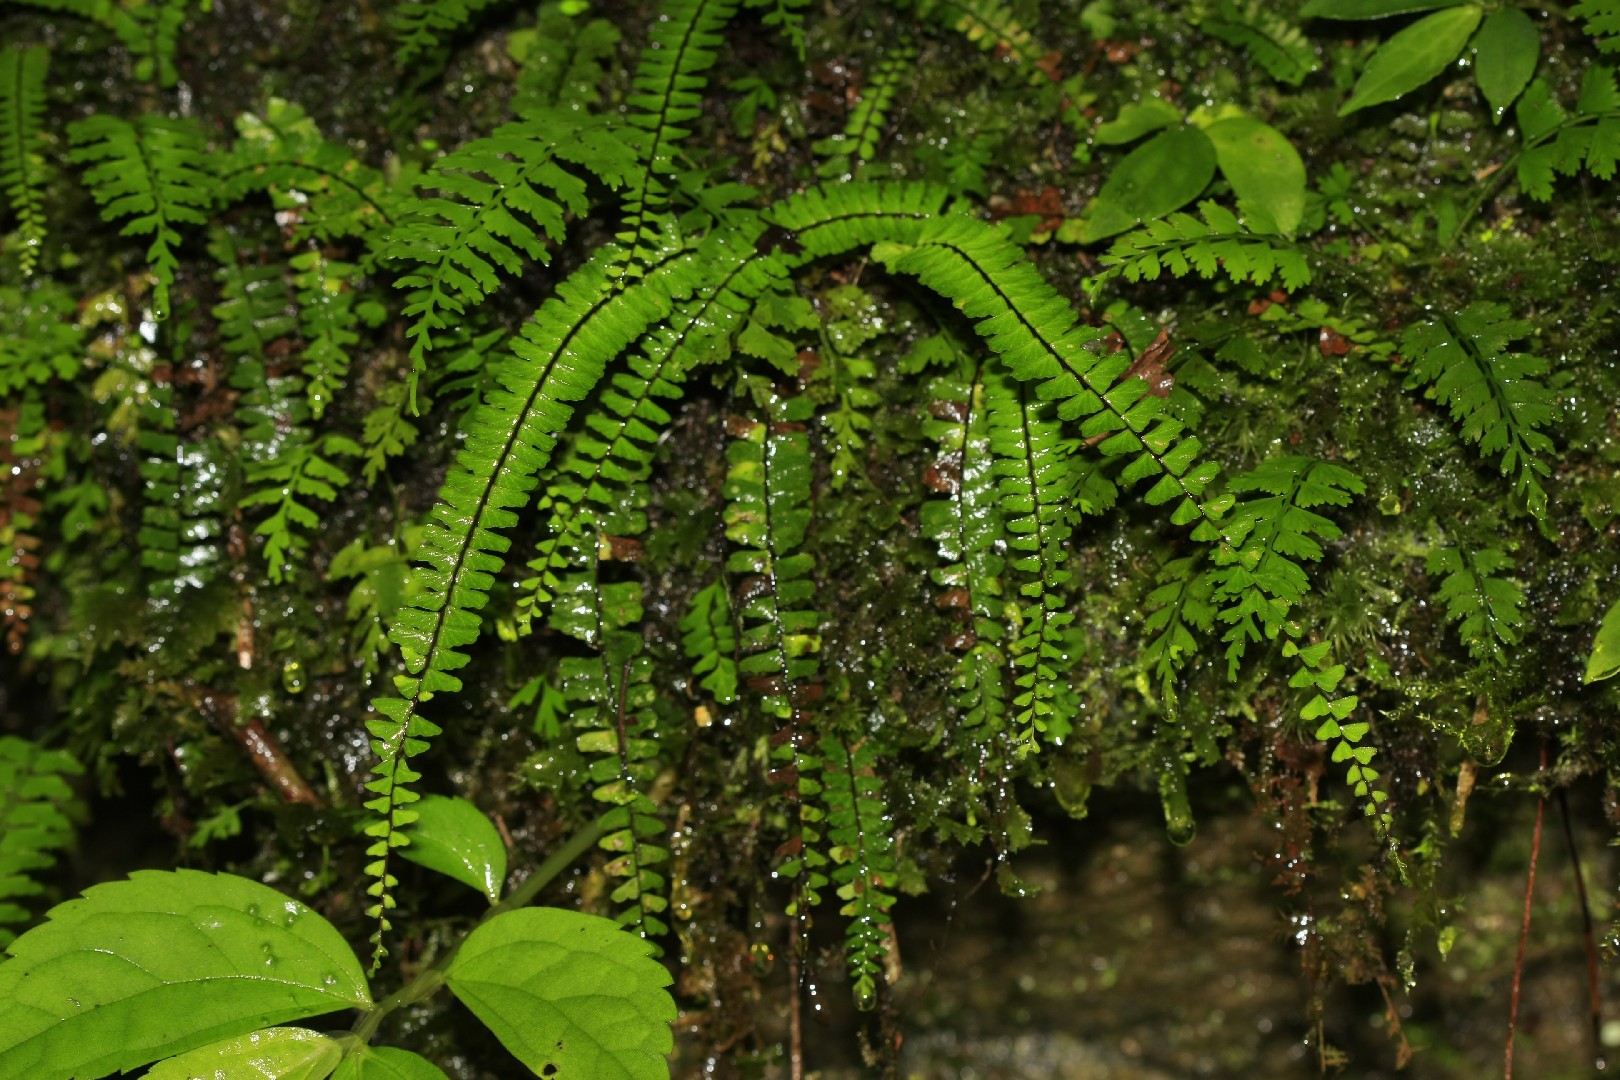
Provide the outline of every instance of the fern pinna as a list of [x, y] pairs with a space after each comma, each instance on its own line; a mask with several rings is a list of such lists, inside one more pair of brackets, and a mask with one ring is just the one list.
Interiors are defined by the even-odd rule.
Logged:
[[46, 890], [33, 875], [54, 865], [58, 853], [72, 844], [77, 826], [85, 816], [85, 808], [71, 781], [84, 770], [73, 756], [61, 750], [50, 750], [28, 740], [9, 735], [0, 736], [0, 947], [12, 942], [17, 930], [32, 917], [29, 905]]
[[38, 259], [46, 228], [42, 190], [47, 176], [41, 152], [40, 139], [49, 51], [41, 45], [29, 48], [13, 47], [0, 49], [0, 183], [15, 218], [21, 246], [19, 267], [24, 276], [30, 274]]

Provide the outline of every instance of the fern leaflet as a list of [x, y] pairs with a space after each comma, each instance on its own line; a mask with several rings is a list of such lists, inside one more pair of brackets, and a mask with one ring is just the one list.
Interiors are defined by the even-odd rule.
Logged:
[[1569, 9], [1570, 15], [1584, 20], [1586, 33], [1595, 39], [1599, 49], [1605, 52], [1620, 52], [1620, 0], [1582, 0]]
[[1575, 175], [1583, 166], [1599, 179], [1612, 179], [1620, 162], [1620, 93], [1613, 68], [1594, 64], [1584, 72], [1574, 115], [1567, 114], [1554, 98], [1546, 80], [1536, 79], [1526, 89], [1516, 105], [1516, 117], [1525, 142], [1516, 166], [1520, 186], [1531, 198], [1545, 202], [1552, 198], [1555, 175]]
[[1475, 659], [1501, 666], [1507, 662], [1505, 647], [1517, 645], [1525, 618], [1522, 608], [1525, 600], [1523, 590], [1509, 578], [1497, 576], [1497, 572], [1514, 568], [1513, 558], [1497, 548], [1470, 548], [1457, 545], [1432, 548], [1428, 556], [1426, 569], [1430, 575], [1445, 575], [1436, 596], [1445, 604], [1448, 618], [1457, 624], [1460, 635]]
[[877, 984], [891, 955], [892, 933], [889, 911], [896, 899], [891, 890], [898, 876], [893, 851], [893, 839], [883, 800], [883, 782], [879, 775], [877, 754], [870, 739], [852, 743], [830, 735], [822, 740], [819, 753], [824, 764], [823, 796], [827, 809], [826, 825], [831, 881], [843, 903], [839, 913], [846, 918], [845, 955], [857, 1007], [868, 1010], [875, 1006]]
[[13, 928], [27, 923], [32, 913], [23, 903], [45, 891], [32, 877], [33, 873], [53, 866], [56, 853], [72, 844], [77, 824], [85, 818], [85, 808], [69, 781], [83, 772], [82, 766], [67, 752], [48, 750], [28, 740], [8, 735], [0, 737], [0, 948], [16, 938]]
[[443, 40], [470, 22], [498, 0], [406, 0], [395, 8], [392, 18], [392, 29], [397, 42], [396, 61], [402, 68], [440, 47]]
[[507, 51], [519, 68], [513, 93], [512, 110], [522, 116], [537, 108], [594, 105], [601, 99], [600, 85], [606, 66], [614, 62], [621, 35], [616, 25], [602, 17], [583, 19], [567, 14], [559, 2], [542, 3], [533, 30], [514, 30], [507, 35]]
[[358, 268], [353, 264], [329, 258], [317, 249], [296, 254], [289, 260], [297, 293], [299, 329], [304, 341], [302, 365], [310, 411], [318, 421], [346, 379], [350, 363], [349, 349], [360, 341], [356, 327], [362, 319], [375, 327], [386, 315], [381, 305], [369, 299], [356, 308], [354, 283]]
[[909, 47], [901, 47], [882, 60], [850, 113], [843, 132], [814, 144], [813, 150], [826, 159], [817, 168], [817, 175], [824, 179], [850, 178], [857, 174], [861, 165], [871, 160], [877, 150], [891, 107], [904, 79], [914, 74], [915, 50]]
[[1183, 212], [1174, 213], [1118, 238], [1100, 261], [1109, 270], [1087, 286], [1093, 290], [1112, 274], [1121, 274], [1130, 282], [1157, 280], [1163, 271], [1180, 278], [1194, 272], [1207, 279], [1223, 272], [1235, 282], [1263, 284], [1277, 276], [1286, 289], [1299, 289], [1311, 281], [1311, 273], [1301, 250], [1280, 235], [1250, 232], [1232, 212], [1209, 200], [1199, 204], [1202, 220]]
[[680, 622], [683, 650], [693, 665], [693, 674], [700, 676], [699, 685], [711, 694], [718, 704], [729, 705], [736, 701], [738, 680], [736, 654], [737, 642], [729, 596], [722, 581], [717, 580], [694, 594], [689, 611]]
[[1283, 656], [1299, 658], [1300, 666], [1290, 681], [1291, 688], [1307, 688], [1312, 696], [1299, 714], [1303, 720], [1321, 722], [1314, 734], [1317, 740], [1334, 742], [1331, 760], [1346, 765], [1346, 779], [1356, 797], [1363, 799], [1363, 812], [1372, 822], [1375, 832], [1388, 842], [1397, 866], [1401, 866], [1392, 831], [1393, 817], [1384, 805], [1389, 795], [1376, 785], [1381, 775], [1371, 765], [1377, 749], [1363, 743], [1371, 726], [1365, 721], [1349, 721], [1359, 701], [1355, 694], [1333, 697], [1345, 675], [1345, 665], [1333, 663], [1328, 641], [1301, 647], [1293, 640], [1285, 640], [1282, 649]]
[[1146, 596], [1144, 630], [1154, 636], [1144, 652], [1144, 662], [1151, 666], [1168, 701], [1174, 701], [1174, 680], [1192, 655], [1198, 651], [1200, 638], [1213, 630], [1217, 610], [1212, 600], [1213, 585], [1207, 572], [1200, 569], [1201, 556], [1192, 555], [1167, 560], [1157, 574], [1157, 585]]
[[1530, 323], [1511, 318], [1505, 305], [1478, 301], [1454, 315], [1414, 324], [1404, 332], [1400, 350], [1411, 367], [1405, 381], [1407, 388], [1425, 387], [1427, 396], [1448, 407], [1466, 439], [1477, 444], [1480, 454], [1488, 459], [1500, 453], [1500, 473], [1514, 476], [1514, 489], [1524, 498], [1530, 513], [1539, 520], [1546, 514], [1547, 496], [1538, 478], [1549, 475], [1550, 467], [1538, 456], [1553, 451], [1553, 441], [1540, 429], [1555, 418], [1555, 402], [1550, 390], [1535, 378], [1547, 371], [1547, 362], [1540, 357], [1506, 351], [1508, 344], [1529, 334]]
[[1296, 88], [1311, 74], [1320, 69], [1321, 65], [1314, 48], [1298, 26], [1255, 0], [1240, 5], [1232, 0], [1221, 0], [1215, 15], [1204, 20], [1202, 30], [1213, 37], [1244, 50], [1274, 78]]
[[19, 265], [22, 275], [30, 275], [36, 265], [46, 232], [43, 189], [46, 179], [44, 160], [40, 152], [40, 126], [43, 113], [45, 79], [50, 53], [43, 45], [30, 48], [0, 48], [0, 190], [4, 191], [16, 221], [20, 246]]
[[74, 122], [67, 130], [74, 147], [69, 156], [71, 161], [88, 166], [82, 179], [102, 208], [101, 217], [109, 222], [127, 218], [121, 235], [151, 235], [147, 256], [155, 281], [153, 312], [158, 319], [166, 318], [169, 308], [169, 290], [179, 263], [173, 249], [182, 241], [177, 225], [204, 223], [212, 200], [212, 162], [196, 123], [144, 114], [134, 122], [100, 113]]

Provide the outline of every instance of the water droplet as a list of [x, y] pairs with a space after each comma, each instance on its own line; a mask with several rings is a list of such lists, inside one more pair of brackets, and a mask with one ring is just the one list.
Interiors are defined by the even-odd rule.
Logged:
[[1192, 813], [1186, 787], [1186, 776], [1181, 763], [1171, 758], [1166, 758], [1160, 765], [1159, 786], [1165, 815], [1167, 834], [1172, 844], [1179, 846], [1190, 844], [1196, 835], [1196, 823]]
[[296, 660], [289, 660], [284, 663], [282, 670], [282, 681], [284, 689], [289, 693], [301, 693], [305, 686], [304, 671], [302, 664]]

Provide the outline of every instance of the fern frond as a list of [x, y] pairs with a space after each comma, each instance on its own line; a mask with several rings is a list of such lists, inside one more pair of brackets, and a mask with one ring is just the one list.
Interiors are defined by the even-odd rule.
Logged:
[[1569, 14], [1584, 21], [1587, 35], [1594, 38], [1600, 50], [1606, 52], [1620, 52], [1620, 0], [1582, 0], [1569, 9]]
[[86, 819], [85, 807], [69, 781], [83, 772], [82, 766], [67, 752], [48, 750], [29, 740], [8, 735], [0, 737], [0, 948], [15, 940], [15, 928], [25, 924], [33, 915], [25, 903], [45, 891], [32, 875], [55, 864], [56, 853], [72, 844], [77, 824]]
[[69, 155], [70, 161], [88, 166], [82, 180], [100, 206], [103, 221], [126, 220], [120, 235], [152, 236], [146, 257], [155, 279], [153, 311], [156, 318], [166, 318], [169, 306], [169, 290], [179, 263], [174, 250], [182, 240], [177, 225], [202, 224], [212, 203], [213, 163], [195, 122], [144, 114], [133, 123], [103, 113], [76, 121], [67, 129], [74, 148]]
[[41, 277], [25, 287], [0, 284], [0, 395], [10, 396], [27, 387], [43, 385], [53, 380], [71, 380], [84, 368], [83, 342], [85, 332], [75, 321], [77, 301], [72, 291], [56, 280]]
[[1236, 283], [1264, 284], [1276, 276], [1287, 290], [1298, 289], [1308, 284], [1312, 276], [1301, 249], [1282, 236], [1270, 233], [1256, 233], [1247, 229], [1232, 212], [1209, 200], [1198, 206], [1203, 220], [1179, 211], [1118, 238], [1100, 261], [1109, 274], [1121, 274], [1130, 282], [1157, 280], [1163, 271], [1180, 278], [1194, 272], [1207, 279], [1223, 272]]
[[1015, 684], [1011, 719], [1018, 754], [1035, 751], [1041, 742], [1063, 737], [1068, 723], [1054, 708], [1059, 681], [1067, 675], [1063, 629], [1073, 622], [1065, 587], [1071, 578], [1066, 547], [1072, 532], [1070, 508], [1074, 498], [1074, 475], [1069, 457], [1071, 452], [1052, 404], [1036, 401], [1032, 389], [997, 372], [985, 376], [984, 389], [989, 421], [989, 445], [996, 459], [997, 493], [1003, 514], [1008, 566], [1020, 575], [1017, 587], [1021, 606], [1007, 646]]
[[1518, 644], [1525, 617], [1522, 609], [1525, 599], [1523, 590], [1509, 578], [1497, 576], [1497, 572], [1514, 568], [1513, 558], [1498, 548], [1468, 548], [1461, 545], [1434, 547], [1427, 557], [1427, 570], [1430, 575], [1445, 575], [1436, 594], [1446, 607], [1447, 618], [1458, 625], [1458, 630], [1471, 655], [1477, 660], [1501, 666], [1508, 660], [1505, 648]]
[[1275, 79], [1290, 86], [1297, 87], [1321, 66], [1314, 47], [1297, 25], [1255, 0], [1240, 4], [1230, 0], [1221, 0], [1215, 15], [1202, 21], [1202, 30], [1209, 35], [1243, 50]]
[[365, 241], [359, 264], [368, 272], [385, 245], [383, 238], [399, 214], [398, 200], [382, 173], [359, 160], [347, 147], [324, 140], [314, 122], [296, 105], [273, 97], [266, 105], [263, 117], [247, 112], [236, 117], [237, 139], [221, 173], [223, 202], [234, 202], [260, 191], [268, 193], [280, 223], [294, 243], [327, 243], [350, 236]]
[[179, 437], [171, 386], [154, 386], [139, 412], [138, 447], [143, 456], [139, 469], [143, 484], [141, 523], [137, 536], [142, 567], [149, 571], [147, 590], [154, 600], [167, 603], [190, 591], [202, 588], [216, 578], [224, 563], [222, 544], [227, 480], [231, 458], [216, 439]]
[[320, 420], [348, 376], [350, 362], [349, 349], [359, 342], [358, 324], [362, 318], [374, 326], [386, 315], [379, 303], [367, 300], [356, 308], [354, 284], [358, 269], [354, 264], [327, 257], [320, 249], [298, 253], [289, 260], [298, 303], [299, 331], [304, 340], [302, 367], [310, 410], [314, 419]]
[[1620, 93], [1613, 68], [1595, 64], [1585, 71], [1574, 114], [1569, 114], [1556, 102], [1545, 79], [1536, 79], [1525, 89], [1516, 106], [1516, 117], [1525, 143], [1518, 157], [1517, 176], [1520, 186], [1532, 199], [1545, 202], [1552, 198], [1556, 175], [1574, 175], [1584, 167], [1599, 179], [1612, 180], [1620, 163]]
[[413, 363], [412, 383], [420, 376], [426, 352], [433, 348], [433, 334], [459, 322], [499, 284], [500, 274], [521, 274], [526, 259], [550, 262], [545, 239], [556, 245], [563, 239], [565, 213], [584, 214], [588, 209], [586, 180], [570, 164], [616, 188], [635, 168], [635, 156], [604, 121], [553, 111], [503, 125], [490, 136], [472, 141], [436, 162], [418, 186], [441, 194], [410, 199], [403, 209], [408, 216], [394, 230], [387, 253], [392, 260], [415, 265], [398, 280], [397, 287], [414, 290], [402, 314], [413, 320], [407, 331]]
[[533, 110], [554, 107], [592, 106], [602, 99], [600, 87], [606, 67], [614, 61], [621, 35], [616, 25], [604, 18], [582, 18], [567, 14], [559, 2], [542, 3], [534, 29], [514, 30], [507, 34], [507, 52], [519, 67], [510, 104], [515, 114], [524, 115]]
[[1095, 449], [1106, 458], [1127, 458], [1116, 482], [1123, 489], [1154, 475], [1159, 478], [1144, 496], [1149, 505], [1177, 502], [1170, 521], [1175, 524], [1194, 524], [1193, 539], [1212, 540], [1220, 536], [1219, 520], [1231, 502], [1230, 495], [1207, 499], [1203, 495], [1219, 468], [1210, 462], [1195, 464], [1199, 440], [1183, 436], [1183, 424], [1165, 414], [1165, 399], [1149, 394], [1145, 381], [1133, 377], [1114, 385], [1129, 366], [1130, 358], [1122, 354], [1103, 356], [1089, 348], [1103, 336], [1103, 331], [1078, 324], [1076, 313], [1000, 231], [968, 217], [944, 216], [925, 223], [912, 243], [878, 245], [872, 254], [893, 271], [911, 274], [958, 306], [1018, 379], [1036, 384], [1039, 397], [1056, 403], [1059, 417], [1069, 423], [1081, 421], [1080, 434], [1087, 438], [1106, 436]]
[[1299, 713], [1306, 722], [1321, 720], [1314, 736], [1318, 741], [1333, 741], [1332, 762], [1346, 764], [1346, 779], [1355, 797], [1362, 799], [1363, 815], [1370, 819], [1376, 834], [1387, 842], [1397, 868], [1402, 867], [1393, 835], [1393, 818], [1386, 806], [1388, 794], [1377, 785], [1381, 774], [1371, 766], [1377, 750], [1364, 742], [1371, 726], [1365, 721], [1349, 721], [1360, 699], [1354, 695], [1333, 697], [1345, 675], [1345, 665], [1333, 663], [1328, 641], [1301, 647], [1293, 640], [1285, 640], [1282, 649], [1283, 656], [1299, 659], [1301, 665], [1289, 682], [1292, 688], [1309, 690], [1311, 698]]
[[1055, 81], [1043, 65], [1049, 53], [1019, 17], [1008, 0], [924, 0], [920, 7], [922, 13], [963, 34], [981, 50], [1011, 59], [1025, 79], [1036, 86]]
[[707, 80], [705, 73], [713, 66], [722, 40], [720, 33], [737, 10], [737, 0], [664, 0], [648, 45], [642, 50], [627, 100], [629, 128], [622, 135], [638, 151], [639, 171], [626, 187], [624, 217], [618, 237], [628, 253], [629, 270], [634, 273], [644, 265], [648, 249], [658, 240], [650, 219], [668, 202], [668, 183], [676, 171], [674, 155], [677, 144], [692, 133], [689, 126], [701, 115], [701, 91]]
[[467, 24], [498, 0], [405, 0], [394, 9], [391, 22], [393, 34], [397, 44], [395, 58], [398, 65], [402, 68], [437, 49], [445, 39]]
[[891, 827], [885, 809], [877, 753], [870, 738], [853, 743], [829, 735], [819, 745], [823, 764], [823, 798], [827, 808], [826, 823], [831, 882], [843, 904], [838, 911], [848, 920], [845, 929], [845, 956], [857, 1007], [865, 1010], [875, 1007], [878, 981], [883, 975], [893, 942], [889, 911], [896, 899], [891, 891], [898, 877]]
[[718, 704], [727, 705], [736, 702], [738, 681], [737, 664], [737, 641], [729, 595], [723, 581], [717, 580], [694, 594], [690, 608], [680, 623], [683, 651], [692, 664], [692, 674], [700, 676], [699, 685], [710, 693]]
[[817, 175], [824, 179], [850, 178], [857, 174], [861, 165], [871, 160], [876, 152], [895, 98], [904, 80], [913, 75], [916, 51], [908, 46], [901, 46], [880, 62], [851, 111], [843, 132], [814, 144], [812, 149], [826, 159], [817, 167]]
[[363, 477], [368, 485], [374, 483], [387, 467], [389, 460], [403, 455], [419, 439], [419, 429], [406, 415], [408, 407], [408, 388], [404, 381], [387, 383], [378, 391], [377, 404], [363, 419], [361, 443], [364, 449]]
[[961, 653], [951, 680], [955, 703], [966, 726], [976, 729], [974, 739], [979, 742], [1003, 729], [1007, 705], [1004, 679], [1006, 631], [1001, 576], [1006, 562], [1001, 552], [1006, 538], [982, 372], [974, 370], [965, 382], [941, 380], [923, 433], [938, 442], [941, 453], [931, 467], [928, 483], [946, 497], [924, 501], [919, 512], [922, 533], [938, 545], [942, 565], [932, 571], [933, 580], [946, 591], [935, 600], [965, 625], [949, 642]]
[[810, 5], [811, 0], [745, 0], [745, 6], [751, 9], [767, 9], [762, 21], [766, 26], [775, 28], [786, 38], [802, 63], [806, 55], [804, 21], [804, 12]]
[[1174, 700], [1174, 679], [1198, 650], [1200, 639], [1213, 631], [1217, 610], [1212, 600], [1213, 584], [1207, 571], [1200, 568], [1203, 558], [1199, 554], [1167, 560], [1156, 575], [1157, 586], [1147, 594], [1144, 607], [1148, 614], [1143, 625], [1145, 632], [1153, 636], [1142, 656], [1159, 680], [1166, 700]]
[[46, 232], [43, 189], [47, 178], [44, 160], [40, 152], [40, 127], [43, 114], [45, 78], [49, 62], [49, 50], [44, 46], [0, 49], [0, 184], [16, 220], [20, 271], [26, 278], [36, 265]]
[[1514, 490], [1525, 500], [1529, 512], [1538, 519], [1545, 517], [1547, 497], [1538, 478], [1550, 475], [1550, 468], [1540, 456], [1554, 451], [1552, 440], [1540, 429], [1554, 420], [1556, 404], [1551, 391], [1536, 378], [1547, 371], [1547, 361], [1537, 356], [1506, 351], [1509, 344], [1530, 334], [1529, 322], [1511, 318], [1505, 305], [1478, 301], [1454, 315], [1411, 325], [1402, 336], [1401, 351], [1410, 368], [1404, 384], [1409, 388], [1425, 387], [1425, 395], [1448, 408], [1468, 441], [1476, 443], [1481, 456], [1490, 459], [1500, 454], [1499, 469], [1504, 476], [1513, 475]]
[[1212, 551], [1211, 602], [1218, 607], [1217, 619], [1229, 627], [1221, 639], [1227, 642], [1228, 674], [1234, 678], [1249, 643], [1275, 639], [1292, 609], [1309, 592], [1309, 580], [1301, 561], [1316, 562], [1324, 556], [1320, 541], [1331, 541], [1343, 534], [1336, 524], [1312, 509], [1323, 506], [1345, 506], [1366, 489], [1363, 481], [1344, 467], [1298, 455], [1284, 455], [1266, 460], [1248, 472], [1232, 478], [1227, 487], [1235, 493], [1263, 493], [1240, 501], [1226, 521], [1226, 542]]
[[510, 527], [535, 486], [535, 472], [546, 463], [577, 402], [600, 380], [605, 362], [669, 312], [672, 296], [690, 286], [694, 269], [685, 262], [620, 289], [608, 275], [620, 253], [608, 247], [564, 281], [512, 343], [512, 357], [501, 366], [496, 385], [466, 424], [466, 441], [443, 486], [419, 553], [418, 589], [389, 634], [400, 648], [408, 672], [394, 679], [400, 696], [373, 699], [376, 715], [367, 721], [378, 763], [367, 787], [376, 797], [366, 804], [376, 817], [368, 827], [372, 905], [367, 913], [378, 921], [372, 962], [380, 963], [395, 879], [388, 869], [392, 850], [408, 842], [402, 830], [417, 817], [408, 805], [418, 797], [410, 787], [420, 776], [409, 763], [441, 729], [420, 715], [420, 706], [435, 693], [460, 690], [461, 682], [453, 673], [470, 659], [463, 649], [479, 638], [479, 615], [510, 542], [494, 531]]
[[135, 58], [134, 73], [138, 80], [156, 80], [160, 86], [166, 88], [175, 86], [179, 79], [175, 58], [189, 0], [144, 0], [139, 2], [120, 5], [120, 16], [113, 21], [114, 29]]
[[824, 766], [804, 712], [819, 691], [812, 686], [819, 672], [821, 614], [814, 609], [813, 556], [802, 550], [809, 527], [812, 465], [806, 431], [814, 409], [806, 397], [772, 399], [766, 421], [736, 416], [727, 421], [732, 440], [727, 450], [725, 533], [734, 546], [726, 561], [726, 571], [737, 576], [733, 590], [742, 627], [738, 671], [776, 726], [770, 738], [771, 782], [779, 786], [790, 808], [789, 839], [778, 849], [775, 875], [794, 882], [794, 894], [788, 914], [803, 917], [819, 900], [827, 881], [821, 809], [812, 798], [822, 790], [817, 776]]

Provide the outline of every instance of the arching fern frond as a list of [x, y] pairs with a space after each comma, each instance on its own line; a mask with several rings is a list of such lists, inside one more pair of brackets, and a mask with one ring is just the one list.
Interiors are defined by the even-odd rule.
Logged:
[[391, 259], [413, 265], [395, 284], [413, 291], [403, 315], [413, 320], [407, 332], [413, 364], [412, 382], [419, 377], [426, 352], [433, 347], [433, 334], [451, 326], [498, 285], [500, 274], [517, 275], [528, 260], [550, 261], [544, 237], [554, 244], [563, 239], [565, 213], [584, 214], [589, 208], [583, 171], [616, 188], [636, 167], [632, 150], [614, 136], [606, 122], [563, 112], [547, 112], [507, 124], [438, 160], [418, 185], [441, 194], [410, 199], [402, 209], [409, 216], [396, 227], [387, 250]]
[[1309, 591], [1309, 580], [1301, 561], [1318, 562], [1324, 554], [1320, 542], [1335, 540], [1343, 533], [1333, 521], [1313, 511], [1318, 506], [1345, 506], [1366, 489], [1363, 480], [1341, 466], [1298, 455], [1273, 457], [1228, 482], [1231, 492], [1261, 494], [1239, 502], [1226, 521], [1227, 542], [1212, 550], [1211, 600], [1218, 608], [1218, 620], [1229, 627], [1224, 636], [1229, 673], [1233, 678], [1250, 642], [1275, 639], [1292, 609]]
[[0, 735], [0, 948], [16, 939], [15, 927], [23, 926], [33, 915], [24, 903], [45, 891], [32, 875], [55, 864], [56, 854], [73, 842], [76, 826], [86, 818], [85, 807], [69, 781], [83, 772], [82, 766], [68, 753], [46, 749], [27, 739]]
[[1516, 117], [1525, 143], [1518, 158], [1517, 175], [1521, 187], [1531, 198], [1545, 202], [1552, 198], [1556, 175], [1575, 175], [1583, 166], [1599, 179], [1612, 180], [1620, 163], [1620, 93], [1613, 68], [1595, 63], [1584, 72], [1574, 114], [1568, 114], [1556, 101], [1545, 79], [1535, 79], [1526, 89], [1516, 105]]
[[1237, 283], [1265, 284], [1275, 276], [1290, 291], [1310, 283], [1311, 273], [1301, 250], [1283, 236], [1250, 232], [1231, 211], [1210, 200], [1199, 204], [1202, 220], [1183, 212], [1174, 213], [1118, 238], [1099, 261], [1108, 271], [1087, 285], [1093, 290], [1111, 275], [1122, 275], [1130, 282], [1157, 280], [1163, 271], [1180, 278], [1194, 272], [1207, 279], [1223, 273]]
[[40, 151], [40, 127], [44, 106], [44, 89], [50, 51], [42, 45], [29, 48], [0, 48], [0, 184], [16, 220], [20, 272], [25, 276], [33, 273], [47, 229], [43, 205], [46, 170]]
[[1545, 516], [1547, 497], [1539, 479], [1551, 471], [1541, 456], [1555, 449], [1550, 438], [1540, 429], [1554, 420], [1555, 401], [1550, 390], [1535, 377], [1547, 372], [1547, 361], [1537, 356], [1507, 351], [1509, 344], [1530, 334], [1530, 324], [1511, 317], [1505, 305], [1478, 301], [1452, 316], [1411, 324], [1402, 336], [1401, 351], [1410, 368], [1404, 384], [1409, 388], [1424, 387], [1426, 396], [1449, 408], [1466, 439], [1477, 444], [1480, 455], [1489, 459], [1500, 455], [1499, 469], [1503, 475], [1512, 475], [1514, 487], [1536, 519]]
[[668, 202], [668, 182], [675, 172], [675, 146], [691, 133], [689, 125], [701, 115], [701, 93], [722, 41], [720, 32], [736, 12], [737, 0], [665, 0], [632, 80], [632, 89], [627, 99], [629, 128], [623, 135], [637, 151], [640, 162], [639, 174], [627, 184], [623, 221], [618, 238], [625, 247], [630, 262], [637, 270], [644, 265], [648, 247], [657, 241], [650, 219]]
[[1445, 575], [1435, 596], [1445, 605], [1448, 618], [1458, 625], [1458, 631], [1470, 653], [1477, 660], [1501, 666], [1507, 662], [1506, 648], [1518, 644], [1525, 617], [1522, 607], [1525, 600], [1523, 590], [1509, 578], [1497, 575], [1499, 571], [1514, 569], [1514, 559], [1498, 548], [1471, 548], [1460, 545], [1434, 547], [1427, 557], [1427, 572], [1432, 576]]
[[889, 911], [896, 900], [892, 890], [897, 879], [893, 837], [883, 798], [884, 784], [878, 773], [878, 757], [872, 741], [867, 738], [855, 743], [831, 735], [821, 740], [820, 755], [823, 765], [823, 798], [827, 808], [826, 825], [831, 882], [843, 904], [839, 910], [845, 918], [845, 955], [857, 1008], [870, 1009], [876, 1005], [878, 980], [883, 976], [893, 942]]
[[1290, 86], [1297, 87], [1321, 66], [1313, 45], [1298, 26], [1256, 0], [1249, 0], [1241, 5], [1231, 0], [1221, 0], [1215, 14], [1204, 19], [1200, 27], [1209, 35], [1243, 50], [1275, 79]]
[[195, 122], [144, 114], [133, 123], [111, 115], [99, 114], [73, 122], [68, 131], [74, 147], [69, 156], [73, 162], [88, 166], [82, 180], [102, 208], [103, 221], [126, 220], [121, 235], [148, 235], [152, 238], [146, 255], [155, 279], [153, 308], [156, 318], [166, 318], [169, 306], [169, 290], [179, 263], [174, 251], [182, 239], [177, 225], [204, 223], [212, 202], [213, 162]]

